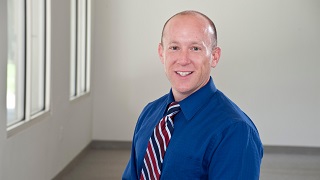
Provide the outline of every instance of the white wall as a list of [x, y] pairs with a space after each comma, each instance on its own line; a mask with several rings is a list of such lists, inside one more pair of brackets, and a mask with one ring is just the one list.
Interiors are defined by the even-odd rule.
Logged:
[[218, 43], [222, 50], [222, 56], [219, 64], [212, 74], [219, 89], [224, 92], [232, 99], [253, 119], [257, 126], [264, 144], [269, 145], [309, 146], [320, 147], [320, 81], [319, 60], [320, 38], [320, 2], [316, 0], [279, 0], [261, 1], [247, 0], [230, 2], [221, 0], [211, 1], [174, 1], [170, 0], [158, 1], [141, 0], [134, 1], [94, 0], [93, 52], [94, 66], [93, 138], [101, 140], [131, 140], [134, 127], [139, 114], [144, 106], [149, 102], [168, 92], [170, 88], [157, 55], [157, 46], [160, 39], [161, 28], [164, 23], [171, 15], [182, 10], [191, 9], [198, 10], [206, 14], [215, 21], [218, 31]]
[[6, 92], [6, 62], [5, 60], [7, 55], [7, 51], [6, 40], [7, 40], [6, 31], [7, 31], [6, 26], [1, 25], [6, 23], [6, 1], [4, 0], [0, 0], [0, 25], [1, 23], [0, 30], [0, 179], [3, 179], [3, 174], [4, 172], [2, 167], [4, 166], [4, 156], [3, 151], [4, 153], [4, 148], [6, 137], [5, 139], [6, 134], [5, 131], [6, 123], [5, 118], [6, 120], [6, 97], [4, 92]]
[[0, 0], [0, 97], [0, 180], [47, 180], [51, 179], [59, 172], [85, 147], [89, 144], [92, 138], [92, 95], [90, 94], [72, 102], [69, 101], [69, 80], [70, 46], [70, 1], [60, 0], [56, 0], [52, 1], [52, 23], [51, 27], [52, 37], [51, 48], [51, 109], [49, 113], [41, 117], [40, 121], [17, 134], [11, 137], [7, 137], [6, 126], [6, 66], [7, 60], [6, 56], [7, 52], [6, 33], [6, 0]]
[[51, 85], [51, 111], [36, 124], [11, 137], [7, 137], [6, 126], [6, 55], [7, 51], [6, 34], [6, 0], [0, 0], [0, 147], [0, 179], [11, 180], [23, 179], [30, 180], [51, 179], [73, 159], [92, 139], [129, 141], [139, 114], [146, 104], [169, 91], [170, 86], [163, 72], [162, 66], [157, 55], [157, 48], [163, 23], [173, 14], [181, 10], [192, 9], [201, 11], [214, 19], [218, 28], [219, 44], [223, 53], [219, 64], [212, 74], [219, 89], [223, 91], [249, 114], [258, 126], [263, 142], [268, 145], [320, 146], [320, 94], [320, 63], [319, 59], [320, 39], [320, 3], [316, 0], [290, 0], [257, 2], [252, 0], [245, 0], [231, 3], [223, 0], [198, 2], [174, 1], [150, 1], [146, 0], [134, 1], [94, 0], [93, 48], [92, 93], [75, 101], [69, 102], [70, 13], [70, 2], [63, 0], [52, 0]]

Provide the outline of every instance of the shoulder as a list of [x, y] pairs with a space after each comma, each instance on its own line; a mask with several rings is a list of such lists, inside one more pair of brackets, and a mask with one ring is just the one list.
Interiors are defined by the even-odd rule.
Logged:
[[256, 130], [256, 128], [253, 122], [247, 114], [235, 103], [225, 95], [225, 94], [218, 90], [216, 94], [214, 95], [212, 101], [209, 103], [211, 103], [213, 108], [217, 111], [220, 112], [219, 114], [222, 119], [222, 121], [226, 121], [228, 125], [235, 124], [245, 124]]
[[169, 94], [167, 94], [153, 101], [148, 103], [143, 109], [138, 119], [137, 126], [138, 127], [140, 127], [143, 122], [146, 118], [147, 117], [151, 117], [160, 112], [161, 112], [162, 109], [166, 108], [166, 105]]
[[252, 138], [256, 141], [260, 141], [259, 133], [254, 123], [248, 115], [239, 108], [236, 104], [220, 91], [217, 91], [211, 98], [206, 107], [205, 105], [203, 118], [206, 119], [208, 131], [210, 131], [212, 136], [211, 137], [215, 141], [222, 141], [227, 138], [232, 138], [237, 137], [234, 139], [241, 138], [248, 138], [248, 137]]

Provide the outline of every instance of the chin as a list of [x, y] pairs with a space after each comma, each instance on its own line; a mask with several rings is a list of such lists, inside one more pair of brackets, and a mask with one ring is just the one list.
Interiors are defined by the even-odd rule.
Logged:
[[192, 92], [192, 89], [191, 88], [179, 87], [180, 88], [175, 88], [175, 90], [181, 94], [186, 94], [184, 95], [192, 94], [189, 92]]

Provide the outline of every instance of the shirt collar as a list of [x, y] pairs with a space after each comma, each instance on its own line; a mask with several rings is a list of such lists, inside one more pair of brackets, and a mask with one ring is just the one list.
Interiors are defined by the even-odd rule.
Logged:
[[[217, 90], [217, 89], [211, 77], [210, 78], [207, 84], [183, 100], [179, 102], [181, 109], [187, 120], [191, 120], [193, 117], [202, 107], [204, 105], [208, 102], [210, 98]], [[172, 93], [172, 89], [171, 89], [167, 100], [167, 105], [174, 101], [174, 98]]]

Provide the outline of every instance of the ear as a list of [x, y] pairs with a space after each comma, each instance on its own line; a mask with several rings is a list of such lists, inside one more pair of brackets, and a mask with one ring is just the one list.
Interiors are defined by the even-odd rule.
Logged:
[[162, 45], [163, 44], [159, 43], [158, 48], [158, 54], [160, 58], [161, 63], [164, 64], [164, 60], [163, 53], [164, 50]]
[[211, 67], [214, 68], [216, 67], [219, 61], [221, 53], [221, 49], [219, 47], [215, 47], [212, 52], [212, 58]]

